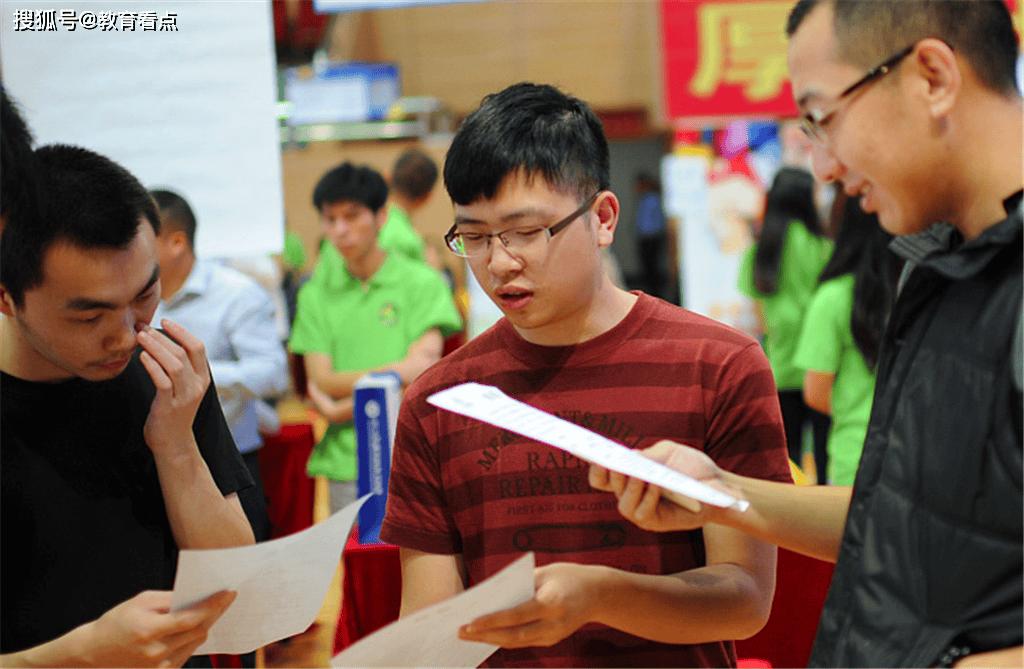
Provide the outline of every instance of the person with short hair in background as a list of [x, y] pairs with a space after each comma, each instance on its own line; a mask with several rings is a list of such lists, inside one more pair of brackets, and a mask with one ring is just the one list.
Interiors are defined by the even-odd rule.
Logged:
[[463, 324], [450, 291], [438, 272], [424, 263], [381, 248], [377, 236], [386, 219], [388, 187], [382, 176], [371, 168], [346, 162], [326, 172], [313, 190], [313, 203], [319, 214], [325, 242], [331, 245], [344, 261], [336, 273], [306, 282], [299, 292], [296, 316], [289, 345], [291, 352], [303, 355], [309, 400], [330, 425], [309, 459], [308, 474], [327, 477], [330, 488], [330, 505], [333, 512], [356, 500], [356, 438], [353, 417], [355, 383], [368, 372], [395, 372], [406, 386], [442, 356], [443, 338], [459, 330]]
[[179, 193], [165, 189], [154, 189], [149, 192], [156, 202], [161, 221], [157, 242], [161, 271], [161, 299], [155, 318], [165, 317], [179, 322], [203, 342], [220, 402], [236, 445], [255, 482], [254, 488], [241, 493], [241, 500], [258, 542], [270, 539], [272, 531], [267, 513], [258, 459], [263, 440], [260, 430], [260, 412], [274, 412], [263, 400], [278, 398], [288, 390], [290, 383], [286, 350], [280, 340], [275, 305], [270, 294], [250, 277], [235, 269], [196, 256], [195, 241], [197, 222], [191, 206]]

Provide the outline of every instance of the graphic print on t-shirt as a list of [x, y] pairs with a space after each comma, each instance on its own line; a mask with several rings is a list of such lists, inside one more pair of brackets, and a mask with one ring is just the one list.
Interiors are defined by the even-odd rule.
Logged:
[[[615, 496], [591, 488], [588, 481], [589, 463], [572, 454], [494, 426], [479, 425], [478, 429], [492, 436], [478, 452], [475, 465], [482, 480], [489, 518], [509, 545], [508, 550], [557, 554], [623, 548], [629, 533], [628, 523], [617, 516]], [[573, 410], [553, 412], [558, 417], [575, 423], [635, 449], [643, 439], [638, 430], [616, 416]], [[647, 571], [648, 567], [637, 565], [639, 571]]]

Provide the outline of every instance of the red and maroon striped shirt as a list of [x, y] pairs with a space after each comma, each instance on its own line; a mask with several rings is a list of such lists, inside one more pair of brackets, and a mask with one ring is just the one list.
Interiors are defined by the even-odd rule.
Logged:
[[[463, 555], [471, 585], [484, 580], [529, 550], [535, 552], [538, 566], [554, 562], [598, 564], [638, 573], [669, 575], [706, 564], [702, 531], [654, 533], [641, 530], [618, 514], [614, 495], [589, 488], [587, 464], [572, 455], [499, 428], [430, 406], [425, 399], [435, 392], [469, 380], [497, 387], [509, 395], [636, 449], [665, 438], [703, 450], [723, 468], [743, 475], [778, 481], [791, 481], [777, 392], [768, 363], [757, 341], [724, 325], [641, 293], [627, 317], [608, 332], [581, 344], [562, 347], [536, 346], [520, 338], [506, 319], [438, 362], [409, 388], [399, 414], [386, 514], [381, 534], [384, 541], [428, 553]], [[486, 663], [490, 666], [630, 666], [736, 666], [732, 642], [674, 645], [645, 640], [601, 625], [588, 625], [551, 648], [499, 649]]]

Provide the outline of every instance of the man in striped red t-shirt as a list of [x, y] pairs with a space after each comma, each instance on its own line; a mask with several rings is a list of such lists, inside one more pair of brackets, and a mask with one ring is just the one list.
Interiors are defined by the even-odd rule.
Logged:
[[753, 477], [790, 482], [783, 427], [771, 370], [757, 342], [737, 331], [649, 296], [617, 289], [604, 273], [600, 250], [612, 243], [620, 205], [609, 190], [609, 150], [599, 121], [586, 104], [549, 86], [518, 84], [487, 98], [455, 134], [443, 174], [457, 217], [446, 239], [454, 252], [467, 258], [476, 279], [505, 315], [496, 325], [432, 367], [409, 388], [400, 413], [382, 539], [400, 546], [403, 569], [402, 616], [443, 600], [490, 576], [529, 550], [537, 555], [536, 596], [528, 603], [477, 620], [461, 632], [463, 638], [502, 646], [486, 663], [491, 666], [735, 666], [733, 639], [749, 637], [765, 625], [774, 591], [775, 549], [770, 545], [717, 525], [693, 532], [651, 533], [622, 519], [614, 495], [589, 487], [587, 464], [562, 451], [478, 421], [434, 408], [425, 399], [435, 392], [469, 380], [496, 386], [507, 394], [637, 449], [667, 438], [702, 450], [723, 468]]

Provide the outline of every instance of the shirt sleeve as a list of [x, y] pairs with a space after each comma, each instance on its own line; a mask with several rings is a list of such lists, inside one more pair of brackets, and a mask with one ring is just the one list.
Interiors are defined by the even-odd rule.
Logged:
[[226, 399], [240, 397], [246, 399], [276, 397], [287, 391], [289, 384], [287, 355], [278, 337], [275, 306], [269, 293], [255, 283], [239, 292], [227, 315], [228, 336], [234, 360], [211, 361], [211, 370], [219, 391]]
[[436, 409], [425, 401], [426, 392], [407, 397], [401, 404], [393, 451], [386, 510], [380, 534], [381, 540], [407, 548], [435, 554], [457, 554], [463, 551], [461, 536], [445, 495], [437, 444], [439, 435], [427, 433], [428, 426], [437, 426]]
[[722, 468], [744, 476], [784, 482], [792, 482], [788, 459], [788, 453], [776, 386], [770, 366], [760, 346], [755, 341], [731, 353], [719, 368], [718, 377], [711, 387], [715, 388], [715, 392], [706, 409], [707, 421], [705, 451]]
[[409, 329], [410, 341], [415, 341], [431, 328], [438, 328], [444, 338], [462, 329], [462, 319], [455, 305], [453, 295], [441, 276], [432, 268], [422, 264], [423, 275], [416, 278], [416, 289], [409, 304], [409, 316], [407, 325]]
[[254, 483], [229, 430], [218, 399], [216, 386], [211, 383], [197, 411], [193, 426], [193, 433], [200, 451], [220, 492], [225, 496], [253, 486]]
[[827, 282], [819, 287], [808, 306], [793, 361], [796, 366], [802, 369], [833, 374], [838, 371], [844, 338], [844, 329], [849, 331], [849, 313], [844, 321], [841, 307], [844, 303], [842, 292], [844, 285], [834, 282]]
[[296, 315], [292, 327], [292, 332], [289, 342], [289, 348], [293, 353], [302, 354], [313, 352], [330, 354], [331, 350], [328, 341], [329, 328], [325, 325], [325, 318], [322, 309], [321, 289], [319, 285], [309, 280], [300, 290], [297, 297]]

